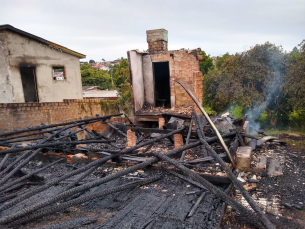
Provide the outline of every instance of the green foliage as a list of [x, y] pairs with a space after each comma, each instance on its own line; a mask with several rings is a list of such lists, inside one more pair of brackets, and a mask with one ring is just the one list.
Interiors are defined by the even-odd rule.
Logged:
[[240, 118], [244, 116], [244, 108], [237, 103], [234, 103], [234, 104], [230, 106], [229, 110], [231, 115], [236, 118]]
[[267, 111], [263, 111], [259, 116], [257, 119], [259, 122], [264, 122], [268, 121], [268, 115]]
[[128, 63], [127, 59], [121, 58], [121, 61], [119, 65], [115, 65], [110, 67], [110, 74], [112, 75], [113, 81], [115, 85], [115, 87], [120, 87], [120, 85], [125, 83], [128, 82], [129, 82], [129, 72]]
[[217, 69], [221, 69], [222, 65], [229, 56], [230, 58], [231, 54], [230, 56], [228, 52], [222, 56], [217, 58], [216, 64], [215, 64]]
[[[289, 54], [284, 53], [282, 47], [267, 42], [264, 44], [258, 45], [247, 51], [233, 55], [226, 54], [219, 58], [216, 63], [217, 68], [209, 71], [203, 78], [203, 103], [218, 113], [223, 111], [231, 105], [233, 110], [230, 112], [237, 113], [235, 116], [239, 116], [244, 111], [251, 110], [253, 117], [261, 119], [268, 117], [269, 123], [276, 125], [279, 120], [287, 122], [289, 113], [292, 111], [292, 104], [300, 106], [305, 103], [305, 55], [301, 54], [304, 49], [304, 42], [299, 51], [295, 49]], [[235, 104], [239, 104], [237, 108]]]
[[[85, 64], [80, 66], [83, 86], [100, 86], [97, 88], [103, 90], [108, 89], [112, 89], [116, 88], [119, 92], [119, 98], [115, 103], [114, 101], [102, 100], [99, 102], [101, 107], [102, 113], [104, 115], [116, 113], [119, 112], [115, 104], [116, 102], [129, 116], [132, 112], [131, 99], [131, 94], [129, 80], [129, 73], [128, 60], [121, 58], [120, 65], [115, 65], [110, 67], [110, 71], [98, 70], [95, 69], [89, 65]], [[114, 84], [111, 83], [113, 79]]]
[[93, 68], [89, 65], [81, 65], [81, 69], [82, 83], [83, 86], [99, 86], [98, 90], [99, 89], [104, 90], [113, 88], [112, 83], [111, 77], [109, 75], [107, 71], [103, 70], [97, 70]]
[[121, 83], [119, 90], [119, 94], [120, 96], [118, 100], [117, 101], [118, 105], [129, 115], [133, 114], [132, 113], [131, 98], [131, 92], [130, 83], [126, 82], [122, 84]]
[[301, 123], [305, 120], [305, 110], [304, 108], [300, 108], [298, 109], [294, 109], [289, 115], [289, 120], [294, 122]]
[[204, 108], [205, 112], [209, 115], [217, 115], [217, 112], [213, 110], [212, 109], [212, 108], [208, 106], [204, 106]]
[[288, 103], [297, 109], [301, 109], [304, 110], [305, 108], [305, 40], [303, 40], [301, 44], [299, 45], [301, 50], [297, 51], [294, 48], [294, 50], [289, 57], [289, 63], [286, 76], [285, 77], [285, 83], [284, 92], [286, 96], [287, 94], [288, 99]]
[[90, 64], [95, 63], [95, 61], [91, 59], [90, 61], [89, 59], [89, 63], [92, 63]]
[[118, 113], [118, 110], [116, 106], [114, 101], [104, 100], [100, 100], [99, 103], [101, 107], [102, 114], [103, 116], [106, 115]]
[[203, 59], [199, 61], [200, 69], [200, 70], [204, 75], [208, 73], [210, 69], [211, 70], [214, 69], [213, 59], [203, 51], [201, 51], [200, 54], [201, 55], [203, 56]]

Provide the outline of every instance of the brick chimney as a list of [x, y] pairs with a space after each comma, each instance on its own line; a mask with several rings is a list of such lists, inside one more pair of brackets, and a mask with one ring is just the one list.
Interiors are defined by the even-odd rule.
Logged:
[[168, 40], [168, 31], [164, 29], [157, 29], [155, 30], [147, 30], [146, 32], [147, 36], [147, 40], [149, 48], [149, 53], [164, 51], [167, 51], [168, 49], [168, 44], [167, 46]]

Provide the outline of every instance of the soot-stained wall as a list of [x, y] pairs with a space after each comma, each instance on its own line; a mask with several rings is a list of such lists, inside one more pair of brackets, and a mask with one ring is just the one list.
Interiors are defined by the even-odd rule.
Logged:
[[[20, 71], [20, 67], [34, 67], [35, 69], [36, 80], [39, 102], [61, 102], [65, 99], [82, 99], [82, 84], [81, 80], [79, 58], [46, 45], [25, 36], [6, 30], [1, 30], [0, 35], [0, 103], [20, 103], [25, 102], [23, 88]], [[65, 74], [65, 80], [53, 80], [53, 67], [57, 66], [64, 66]]]
[[[128, 56], [130, 67], [131, 88], [132, 90], [134, 110], [135, 112], [140, 111], [143, 105], [142, 103], [146, 102], [155, 107], [154, 92], [154, 79], [152, 63], [159, 62], [169, 62], [170, 80], [170, 96], [171, 108], [176, 108], [184, 106], [193, 106], [194, 104], [192, 100], [181, 86], [177, 83], [175, 81], [183, 82], [194, 94], [201, 104], [202, 102], [202, 74], [199, 68], [199, 59], [203, 57], [199, 55], [201, 49], [194, 49], [196, 50], [174, 51], [167, 51], [148, 53], [143, 53], [136, 51], [129, 51]], [[137, 53], [137, 58], [133, 58], [136, 56], [131, 54]], [[136, 69], [142, 69], [142, 73], [140, 70], [136, 72]], [[141, 57], [142, 61], [139, 61], [139, 56]], [[137, 102], [141, 99], [141, 103]], [[144, 95], [142, 94], [144, 89]]]

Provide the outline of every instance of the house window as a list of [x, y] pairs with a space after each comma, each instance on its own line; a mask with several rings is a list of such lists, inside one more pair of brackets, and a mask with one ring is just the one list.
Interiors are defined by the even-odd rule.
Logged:
[[65, 75], [65, 70], [63, 66], [59, 67], [53, 67], [53, 79], [56, 80], [64, 80], [66, 78]]

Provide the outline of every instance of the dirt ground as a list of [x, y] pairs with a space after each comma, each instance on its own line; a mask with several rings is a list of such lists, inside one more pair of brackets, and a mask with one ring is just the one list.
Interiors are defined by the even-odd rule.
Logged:
[[[268, 164], [272, 158], [280, 162], [283, 174], [282, 176], [271, 176], [266, 173], [256, 174], [257, 178], [259, 181], [250, 191], [250, 193], [259, 206], [260, 206], [274, 225], [278, 228], [305, 228], [305, 151], [298, 149], [292, 145], [284, 146], [278, 143], [268, 142], [263, 147], [255, 150], [253, 155], [254, 159], [261, 155], [268, 157]], [[238, 213], [228, 207], [222, 223], [221, 228], [254, 228], [245, 221], [241, 219]], [[300, 144], [304, 144], [305, 136], [286, 134], [279, 135], [279, 139], [283, 140], [287, 140], [299, 141]], [[247, 206], [243, 198], [235, 191], [233, 191], [234, 197]], [[246, 180], [254, 175], [250, 173], [245, 173], [243, 177]]]

